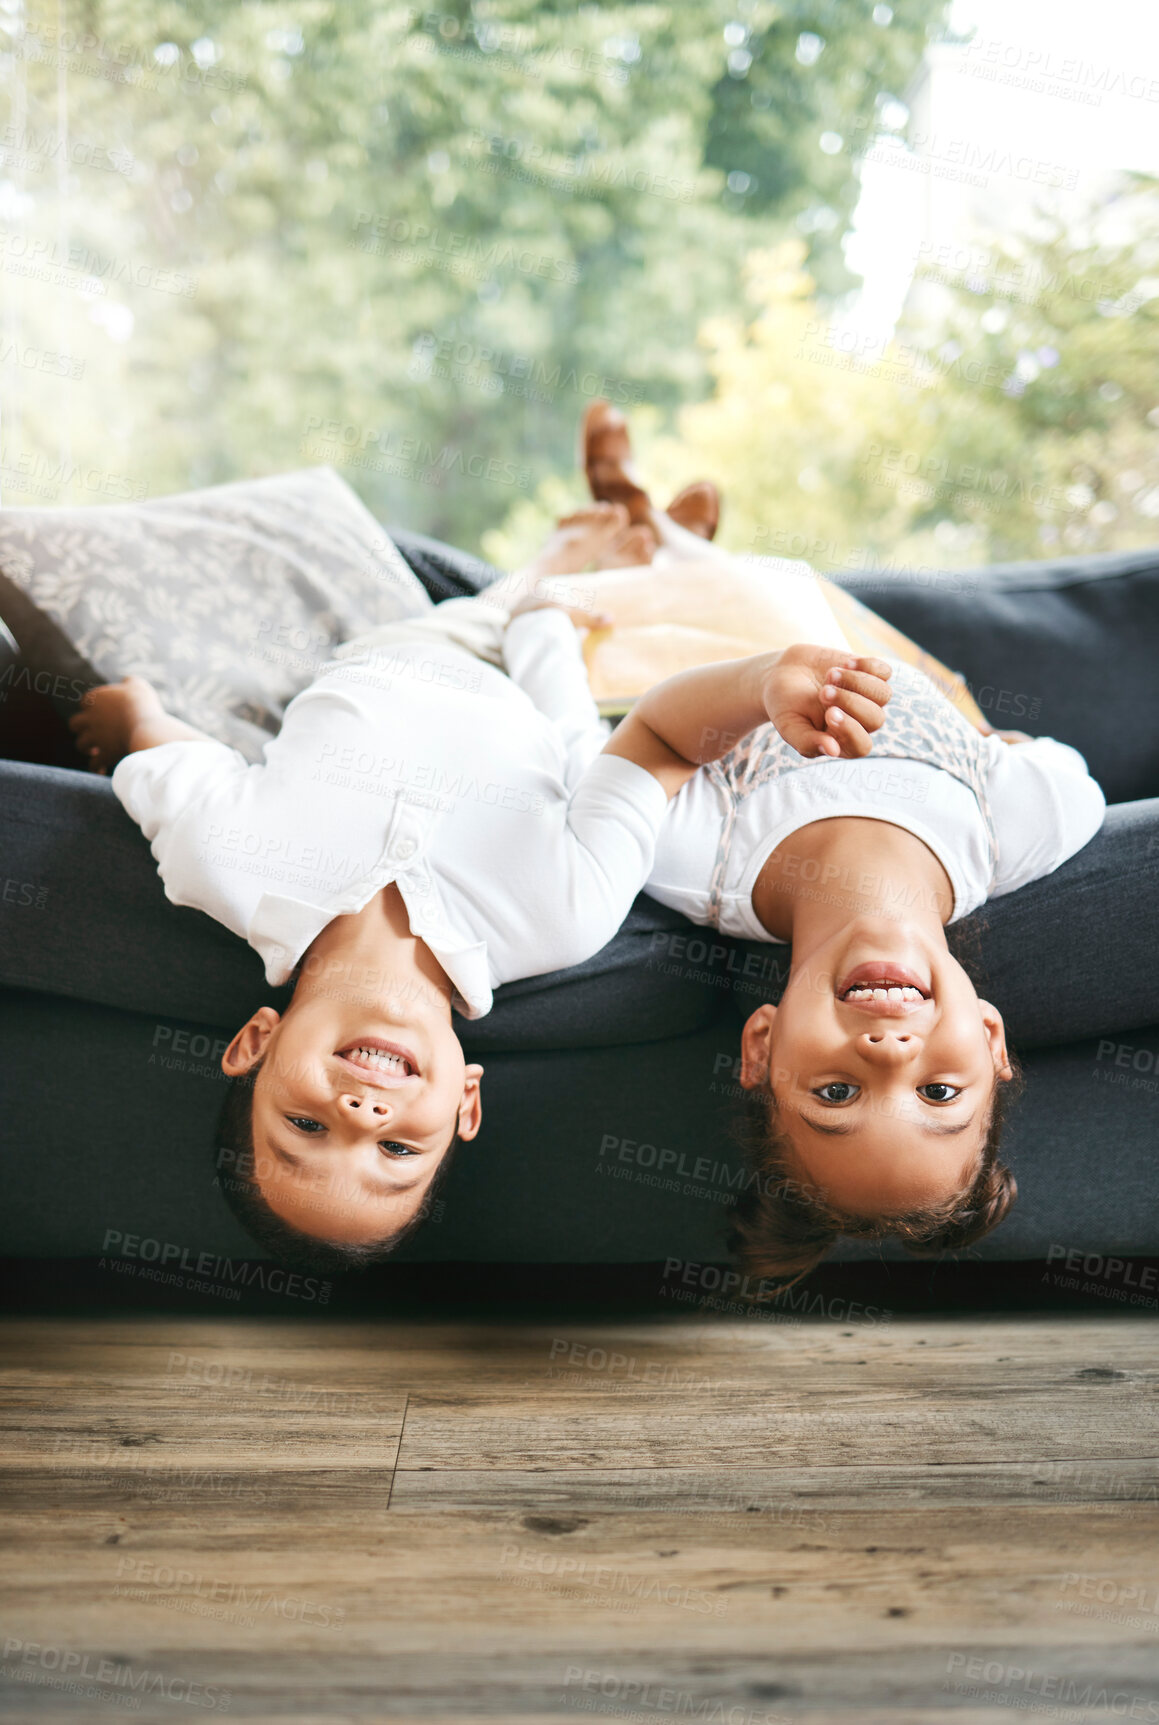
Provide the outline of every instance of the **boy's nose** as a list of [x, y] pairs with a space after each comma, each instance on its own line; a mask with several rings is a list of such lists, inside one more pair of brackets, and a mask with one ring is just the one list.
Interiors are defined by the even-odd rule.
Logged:
[[901, 1065], [914, 1059], [921, 1050], [922, 1042], [921, 1036], [911, 1030], [875, 1030], [863, 1033], [857, 1039], [858, 1050], [865, 1059], [884, 1065]]
[[356, 1118], [365, 1118], [372, 1117], [379, 1119], [388, 1118], [392, 1111], [389, 1103], [383, 1100], [362, 1096], [354, 1092], [344, 1092], [339, 1099], [341, 1106]]

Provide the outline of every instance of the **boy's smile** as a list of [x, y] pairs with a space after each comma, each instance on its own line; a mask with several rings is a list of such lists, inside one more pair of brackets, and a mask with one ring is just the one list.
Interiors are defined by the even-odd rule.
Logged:
[[366, 1082], [384, 1089], [403, 1085], [410, 1079], [421, 1076], [418, 1062], [410, 1049], [397, 1042], [388, 1042], [378, 1037], [362, 1035], [356, 1041], [335, 1052], [335, 1058]]

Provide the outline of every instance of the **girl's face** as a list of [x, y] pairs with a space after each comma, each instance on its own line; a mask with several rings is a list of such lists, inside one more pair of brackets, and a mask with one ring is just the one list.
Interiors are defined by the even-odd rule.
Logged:
[[1012, 1076], [1000, 1014], [979, 996], [937, 929], [867, 917], [850, 924], [795, 963], [780, 1007], [762, 1006], [747, 1022], [742, 1037], [742, 1084], [751, 1089], [770, 1088], [777, 1103], [777, 1124], [793, 1144], [801, 1179], [837, 1209], [868, 1217], [900, 1214], [938, 1205], [968, 1188], [987, 1134], [994, 1086]]

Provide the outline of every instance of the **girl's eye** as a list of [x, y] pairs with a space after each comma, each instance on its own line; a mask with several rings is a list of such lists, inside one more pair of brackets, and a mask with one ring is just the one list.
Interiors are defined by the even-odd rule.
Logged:
[[946, 1103], [957, 1099], [962, 1093], [962, 1088], [945, 1083], [931, 1083], [917, 1087], [917, 1092], [923, 1099], [933, 1103]]
[[397, 1157], [407, 1157], [419, 1154], [413, 1147], [394, 1141], [380, 1141], [379, 1146], [380, 1150]]
[[316, 1133], [324, 1130], [321, 1124], [306, 1117], [298, 1117], [288, 1116], [289, 1121], [303, 1132]]
[[821, 1086], [812, 1092], [822, 1101], [834, 1105], [848, 1102], [859, 1094], [859, 1087], [842, 1081], [834, 1081]]

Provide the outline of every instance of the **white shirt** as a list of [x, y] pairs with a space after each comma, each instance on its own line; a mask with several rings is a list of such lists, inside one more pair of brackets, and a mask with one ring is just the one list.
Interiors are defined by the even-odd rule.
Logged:
[[[1049, 737], [1014, 746], [994, 735], [984, 740], [989, 754], [988, 795], [998, 843], [997, 871], [992, 873], [986, 829], [977, 799], [967, 785], [939, 767], [905, 759], [811, 760], [761, 787], [738, 803], [717, 927], [726, 934], [773, 942], [752, 908], [752, 891], [766, 859], [794, 831], [819, 820], [841, 816], [862, 816], [890, 822], [918, 836], [940, 860], [954, 888], [954, 922], [987, 901], [1047, 875], [1092, 839], [1102, 823], [1106, 800], [1079, 753]], [[709, 888], [725, 821], [725, 795], [704, 772], [695, 774], [673, 801], [658, 843], [647, 893], [700, 924], [710, 923]], [[868, 871], [858, 878], [817, 883], [819, 890], [874, 894], [881, 886]]]
[[346, 644], [286, 709], [281, 729], [255, 765], [221, 742], [173, 742], [128, 755], [111, 774], [114, 792], [149, 840], [170, 902], [199, 909], [247, 941], [262, 956], [270, 985], [284, 984], [315, 937], [335, 916], [357, 912], [386, 884], [397, 883], [414, 933], [433, 951], [454, 985], [456, 1009], [473, 1019], [489, 1011], [495, 986], [572, 965], [594, 954], [615, 934], [649, 873], [667, 798], [654, 776], [627, 760], [598, 754], [608, 733], [591, 700], [575, 630], [562, 612], [540, 609], [517, 618], [502, 637], [506, 674], [433, 631], [388, 627]]

